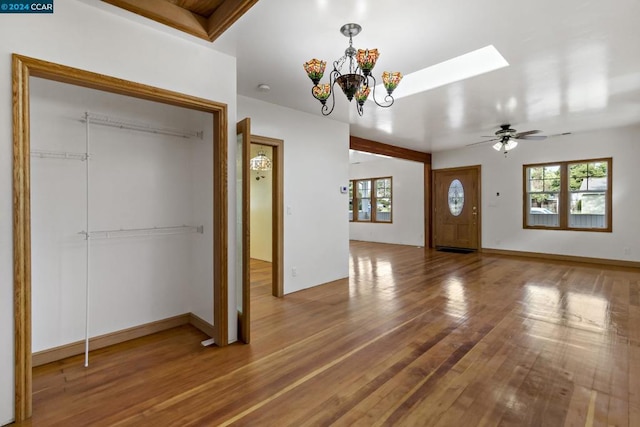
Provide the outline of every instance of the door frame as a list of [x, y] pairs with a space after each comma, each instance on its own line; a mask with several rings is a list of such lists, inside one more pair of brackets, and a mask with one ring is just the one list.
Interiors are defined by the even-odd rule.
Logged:
[[228, 345], [228, 195], [227, 182], [228, 160], [227, 105], [188, 95], [79, 69], [20, 55], [13, 53], [12, 58], [13, 129], [13, 238], [15, 381], [15, 421], [19, 422], [30, 418], [32, 413], [32, 360], [31, 289], [30, 138], [30, 112], [29, 77], [36, 77], [181, 107], [209, 113], [213, 115], [213, 236], [214, 244], [213, 267], [213, 326], [215, 343], [220, 346]]
[[[251, 135], [251, 144], [256, 144], [269, 146], [273, 149], [272, 162], [272, 296], [281, 298], [284, 294], [284, 277], [283, 273], [284, 259], [284, 181], [284, 140], [256, 135]], [[251, 172], [247, 169], [247, 175]]]
[[[284, 140], [250, 134], [249, 145], [243, 144], [243, 150], [242, 154], [243, 160], [242, 183], [243, 187], [242, 218], [243, 222], [242, 231], [243, 240], [242, 245], [243, 268], [242, 275], [242, 314], [238, 318], [238, 339], [247, 345], [250, 341], [250, 288], [251, 284], [250, 275], [250, 181], [249, 154], [251, 144], [265, 145], [271, 147], [273, 151], [272, 158], [272, 229], [272, 296], [281, 298], [284, 294], [284, 278], [283, 274], [284, 258], [284, 202]], [[244, 131], [250, 126], [249, 118], [239, 122], [237, 132]], [[240, 124], [243, 122], [247, 124], [241, 129]]]
[[439, 172], [454, 172], [459, 171], [474, 170], [477, 175], [477, 180], [478, 184], [476, 192], [477, 202], [477, 236], [478, 246], [477, 251], [482, 251], [482, 219], [481, 196], [482, 191], [481, 174], [481, 165], [470, 165], [472, 166], [457, 167], [438, 169], [432, 169], [431, 174], [431, 224], [430, 229], [432, 233], [430, 239], [431, 240], [430, 247], [435, 248], [435, 242], [432, 236], [436, 231], [436, 219], [435, 215], [436, 203], [435, 197], [436, 189], [436, 174]]

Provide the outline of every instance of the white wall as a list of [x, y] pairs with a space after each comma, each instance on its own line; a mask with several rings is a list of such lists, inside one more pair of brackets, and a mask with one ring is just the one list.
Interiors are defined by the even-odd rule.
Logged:
[[[284, 289], [286, 294], [348, 276], [348, 264], [349, 250], [348, 246], [347, 195], [340, 193], [340, 187], [348, 184], [348, 165], [349, 131], [348, 125], [327, 118], [304, 113], [238, 95], [238, 118], [251, 117], [252, 134], [284, 140], [284, 204], [285, 208], [284, 229]], [[295, 266], [298, 274], [293, 278], [292, 270]]]
[[[640, 194], [637, 189], [637, 161], [640, 157], [640, 145], [638, 141], [640, 126], [576, 134], [539, 141], [524, 141], [506, 156], [492, 149], [489, 144], [465, 149], [433, 153], [432, 164], [435, 169], [482, 164], [482, 247], [488, 248], [634, 261], [640, 261], [640, 228], [637, 223], [640, 210]], [[522, 229], [523, 164], [590, 159], [603, 157], [613, 157], [612, 171], [613, 199], [612, 205], [613, 233]], [[629, 248], [629, 253], [625, 254], [624, 248]]]
[[[272, 170], [267, 171], [250, 171], [250, 257], [268, 262], [272, 262], [272, 182]], [[250, 158], [257, 156], [260, 151], [263, 151], [268, 158], [273, 159], [273, 151], [272, 147], [255, 144], [251, 144]]]
[[[0, 237], [0, 301], [0, 371], [0, 425], [12, 421], [14, 402], [13, 324], [12, 209], [12, 153], [11, 54], [16, 53], [192, 95], [228, 104], [228, 119], [230, 124], [236, 123], [236, 75], [235, 58], [216, 52], [200, 43], [195, 43], [170, 30], [160, 31], [111, 13], [117, 9], [96, 0], [67, 0], [56, 2], [54, 14], [26, 15], [0, 14], [0, 76], [0, 120]], [[229, 290], [229, 336], [232, 341], [236, 339], [235, 291]], [[235, 183], [233, 177], [234, 169], [229, 167], [229, 218], [235, 218]], [[234, 239], [229, 240], [229, 281], [231, 288], [235, 282]], [[235, 135], [230, 131], [229, 147], [230, 165], [235, 163]], [[230, 222], [228, 230], [229, 236], [234, 236], [234, 225]]]
[[416, 162], [398, 159], [382, 159], [371, 161], [364, 161], [360, 163], [354, 163], [350, 165], [350, 179], [359, 179], [392, 176], [392, 224], [378, 223], [351, 222], [349, 226], [349, 239], [356, 240], [419, 246], [424, 246], [424, 164]]
[[[207, 138], [186, 138], [96, 125], [90, 125], [90, 230], [112, 230], [190, 225], [205, 225], [203, 234], [95, 239], [91, 245], [89, 335], [96, 336], [193, 311], [201, 306], [202, 316], [212, 323], [213, 276], [210, 270], [212, 253], [203, 248], [213, 248], [212, 200], [203, 204], [205, 194], [212, 194], [212, 114], [200, 112], [32, 77], [30, 87], [31, 133], [31, 150], [85, 152], [86, 125], [79, 120], [85, 111], [159, 127], [203, 132]], [[32, 285], [32, 312], [33, 352], [40, 351], [84, 339], [86, 280], [86, 254], [84, 237], [77, 233], [86, 229], [86, 162], [35, 157], [31, 161]], [[197, 197], [193, 196], [196, 188], [203, 189]]]

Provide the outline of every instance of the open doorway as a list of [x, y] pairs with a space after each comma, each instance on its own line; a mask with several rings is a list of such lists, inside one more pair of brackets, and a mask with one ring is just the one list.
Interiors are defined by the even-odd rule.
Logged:
[[255, 298], [268, 297], [281, 297], [283, 293], [283, 207], [283, 168], [284, 157], [282, 140], [250, 134], [250, 119], [245, 119], [238, 123], [238, 159], [242, 159], [238, 172], [242, 180], [239, 192], [237, 235], [241, 236], [238, 246], [242, 248], [242, 254], [237, 257], [242, 263], [238, 277], [242, 282], [241, 291], [238, 295], [238, 339], [245, 343], [250, 343], [251, 309], [251, 300]]
[[251, 146], [270, 148], [272, 156], [271, 159], [272, 163], [271, 178], [269, 185], [271, 196], [271, 213], [270, 217], [271, 227], [271, 295], [275, 297], [282, 297], [284, 293], [283, 262], [284, 264], [284, 211], [283, 207], [284, 201], [284, 147], [283, 140], [255, 135], [251, 135]]
[[[431, 154], [350, 136], [350, 204], [349, 215], [351, 240], [360, 240], [431, 247], [431, 223], [430, 219], [431, 183]], [[371, 217], [372, 208], [376, 210], [377, 216]], [[373, 193], [373, 185], [376, 185], [375, 197], [371, 197]], [[368, 164], [372, 160], [380, 166]], [[415, 233], [416, 229], [421, 229], [423, 233]], [[416, 210], [416, 200], [420, 204]]]
[[257, 298], [268, 297], [272, 296], [273, 274], [273, 208], [273, 166], [274, 162], [273, 157], [274, 150], [272, 146], [260, 144], [252, 142], [250, 146], [250, 159], [249, 172], [250, 198], [249, 202], [250, 240], [249, 268], [250, 274], [251, 295], [252, 301]]

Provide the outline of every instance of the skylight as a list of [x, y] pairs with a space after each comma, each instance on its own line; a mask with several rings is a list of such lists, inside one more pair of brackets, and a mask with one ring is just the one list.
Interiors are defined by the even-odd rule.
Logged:
[[[396, 100], [400, 98], [406, 97], [452, 83], [476, 76], [508, 66], [509, 64], [493, 45], [490, 45], [476, 50], [403, 76], [402, 84], [394, 91], [393, 95]], [[376, 92], [381, 93], [386, 92], [382, 84], [376, 86]]]

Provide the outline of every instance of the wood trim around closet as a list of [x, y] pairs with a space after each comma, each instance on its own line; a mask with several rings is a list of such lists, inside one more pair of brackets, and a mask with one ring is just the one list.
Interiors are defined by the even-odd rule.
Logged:
[[31, 278], [30, 215], [30, 162], [29, 84], [29, 67], [14, 54], [13, 61], [13, 201], [14, 309], [15, 405], [15, 421], [20, 422], [30, 417], [32, 412], [31, 319]]
[[62, 65], [20, 55], [12, 54], [13, 139], [13, 219], [15, 362], [15, 421], [20, 422], [30, 418], [32, 411], [31, 298], [30, 171], [30, 140], [29, 77], [37, 77], [60, 82], [210, 113], [213, 115], [214, 173], [213, 177], [214, 205], [213, 209], [214, 241], [213, 313], [216, 345], [223, 346], [228, 344], [228, 256], [227, 252], [228, 196], [228, 171], [227, 152], [228, 148], [227, 105], [192, 96]]

